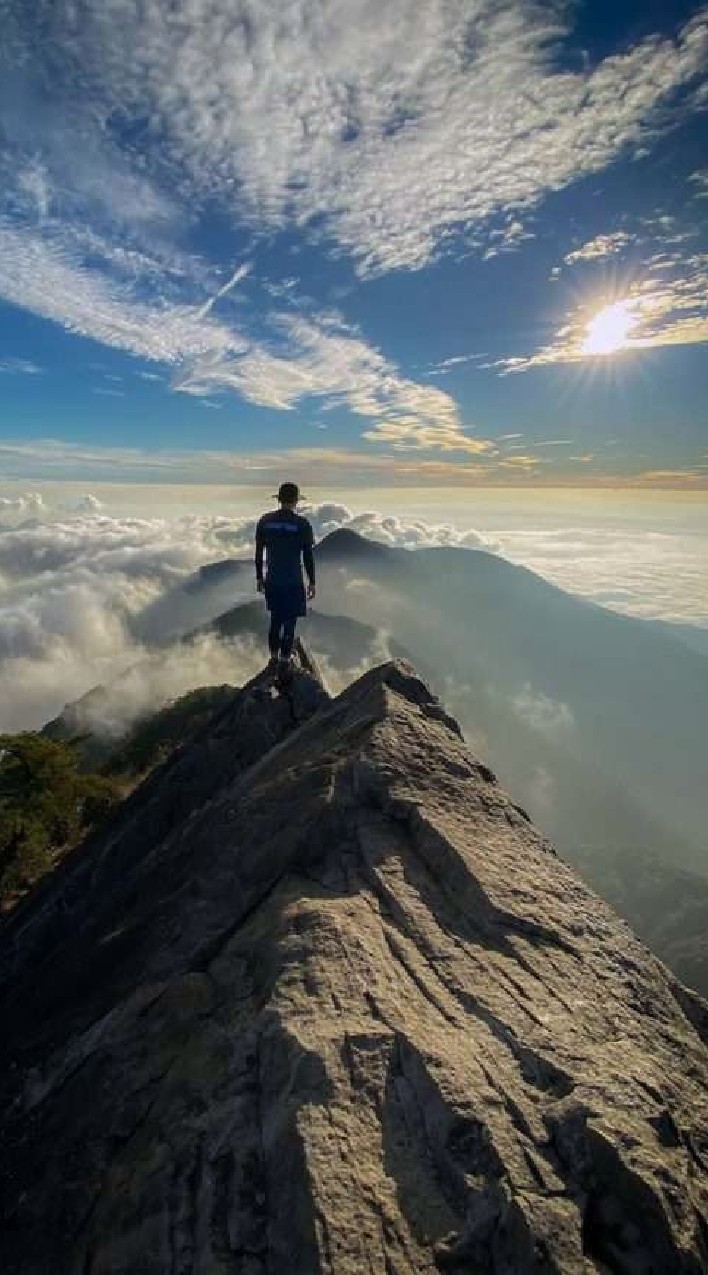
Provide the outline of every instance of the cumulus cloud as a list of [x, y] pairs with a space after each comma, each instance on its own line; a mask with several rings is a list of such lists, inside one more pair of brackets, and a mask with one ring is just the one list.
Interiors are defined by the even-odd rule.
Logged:
[[384, 630], [376, 630], [372, 642], [359, 662], [343, 667], [331, 659], [326, 651], [318, 649], [316, 641], [308, 642], [329, 693], [337, 696], [349, 685], [373, 667], [392, 659], [391, 636]]
[[374, 511], [354, 513], [346, 504], [329, 502], [315, 506], [307, 512], [319, 538], [341, 528], [352, 530], [369, 539], [396, 547], [412, 548], [416, 547], [451, 546], [474, 549], [493, 549], [493, 543], [475, 530], [461, 530], [451, 524], [407, 519]]
[[44, 501], [42, 495], [37, 492], [29, 492], [15, 496], [0, 496], [0, 512], [16, 514], [41, 514], [44, 510]]
[[536, 766], [533, 771], [526, 792], [525, 798], [533, 809], [536, 820], [543, 825], [544, 819], [550, 819], [556, 810], [558, 802], [558, 785], [557, 781], [545, 766]]
[[[87, 582], [98, 590], [102, 579], [126, 578], [142, 590], [163, 588], [201, 565], [243, 546], [253, 534], [254, 520], [231, 520], [226, 518], [190, 516], [175, 520], [140, 518], [118, 519], [99, 514], [25, 526], [6, 532], [0, 542], [0, 570], [10, 581], [39, 583], [61, 571], [60, 583]], [[142, 604], [142, 592], [135, 601]]]
[[103, 507], [102, 503], [98, 497], [90, 493], [87, 493], [80, 497], [76, 504], [76, 512], [85, 514], [100, 513]]
[[[6, 586], [0, 596], [0, 729], [36, 728], [62, 708], [65, 702], [79, 697], [98, 683], [112, 682], [137, 664], [145, 666], [128, 678], [123, 710], [116, 702], [111, 712], [130, 716], [152, 694], [154, 703], [210, 680], [229, 680], [215, 647], [202, 645], [196, 656], [184, 653], [145, 662], [146, 652], [133, 635], [133, 620], [142, 610], [187, 577], [202, 563], [223, 558], [235, 547], [245, 548], [248, 524], [219, 519], [181, 519], [174, 523], [155, 519], [112, 519], [96, 514], [18, 529], [0, 536], [0, 576]], [[233, 589], [231, 601], [239, 600]]]
[[[151, 640], [188, 631], [237, 604], [255, 598], [250, 564], [242, 576], [228, 574], [194, 590], [189, 583], [201, 565], [236, 558], [251, 562], [255, 517], [111, 518], [99, 510], [92, 514], [23, 526], [0, 535], [0, 731], [37, 727], [99, 683], [115, 688], [99, 710], [101, 729], [117, 732], [142, 713], [199, 684], [242, 681], [261, 665], [264, 654], [258, 643], [242, 642], [229, 651], [207, 635], [192, 648], [149, 650], [139, 616], [152, 615]], [[444, 521], [444, 501], [437, 519], [388, 515], [376, 510], [354, 511], [345, 503], [326, 501], [306, 510], [318, 537], [344, 526], [385, 544], [412, 549], [448, 545], [471, 549], [496, 549], [565, 588], [614, 609], [647, 617], [707, 622], [708, 560], [696, 545], [695, 527], [687, 517], [687, 531], [648, 531], [644, 524], [629, 526], [626, 515], [613, 523], [604, 508], [596, 524], [557, 525], [553, 530], [533, 528], [533, 513], [495, 531], [494, 544], [476, 531], [462, 529]], [[321, 607], [383, 624], [404, 642], [408, 632], [431, 629], [423, 645], [433, 660], [447, 668], [444, 617], [414, 615], [388, 587], [381, 592], [358, 579], [354, 569], [336, 584], [323, 579]], [[503, 705], [548, 746], [557, 746], [576, 729], [570, 710], [537, 686], [523, 685]], [[336, 691], [372, 661], [389, 657], [388, 633], [382, 631], [359, 667], [343, 670], [319, 651], [328, 683]], [[472, 687], [470, 705], [480, 689]], [[472, 707], [465, 720], [476, 720]]]
[[577, 249], [570, 252], [564, 257], [564, 262], [569, 265], [579, 262], [597, 260], [618, 254], [633, 241], [633, 236], [626, 232], [619, 231], [613, 233], [597, 235]]

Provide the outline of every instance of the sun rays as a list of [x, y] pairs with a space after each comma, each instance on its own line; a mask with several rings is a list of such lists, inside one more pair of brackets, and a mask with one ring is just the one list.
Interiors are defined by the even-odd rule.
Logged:
[[640, 319], [631, 299], [624, 299], [605, 306], [593, 316], [587, 324], [585, 336], [580, 348], [580, 353], [587, 356], [612, 355], [630, 347], [630, 335]]

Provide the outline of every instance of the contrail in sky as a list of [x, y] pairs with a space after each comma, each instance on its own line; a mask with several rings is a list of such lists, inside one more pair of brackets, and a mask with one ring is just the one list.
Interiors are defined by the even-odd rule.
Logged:
[[238, 266], [231, 278], [217, 291], [215, 295], [207, 300], [199, 309], [196, 317], [200, 319], [204, 318], [211, 310], [215, 303], [230, 291], [244, 278], [251, 272], [252, 264], [247, 262]]

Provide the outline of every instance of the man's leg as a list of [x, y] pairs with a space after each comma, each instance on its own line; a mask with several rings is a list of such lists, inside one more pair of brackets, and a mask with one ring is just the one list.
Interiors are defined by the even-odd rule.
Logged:
[[294, 644], [297, 619], [295, 616], [282, 621], [282, 637], [280, 641], [280, 652], [282, 658], [289, 658], [292, 652]]
[[280, 635], [282, 626], [282, 622], [276, 612], [271, 612], [270, 627], [268, 637], [269, 650], [271, 657], [277, 657], [280, 649], [280, 644], [281, 640]]

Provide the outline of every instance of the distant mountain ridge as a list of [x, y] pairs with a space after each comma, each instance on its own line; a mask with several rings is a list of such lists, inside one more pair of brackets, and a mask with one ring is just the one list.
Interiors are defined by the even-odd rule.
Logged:
[[[484, 551], [452, 548], [370, 551], [359, 545], [351, 558], [351, 541], [336, 533], [322, 544], [328, 566], [318, 602], [323, 609], [370, 621], [374, 615], [413, 655], [448, 678], [443, 690], [466, 722], [485, 732], [485, 751], [541, 819], [550, 817], [535, 803], [532, 772], [524, 778], [521, 751], [513, 748], [512, 730], [525, 731], [530, 721], [539, 757], [547, 751], [550, 770], [562, 765], [563, 753], [618, 784], [655, 824], [664, 826], [686, 868], [708, 872], [705, 837], [708, 778], [704, 724], [708, 717], [708, 684], [705, 657], [651, 623], [615, 613], [571, 595], [525, 569]], [[466, 715], [456, 701], [455, 684], [472, 686], [471, 712]], [[559, 719], [555, 737], [548, 716], [555, 705]], [[587, 832], [580, 839], [593, 841], [590, 809]], [[553, 835], [567, 841], [562, 826]]]
[[389, 561], [396, 561], [400, 551], [394, 547], [365, 537], [352, 529], [344, 527], [330, 532], [318, 542], [316, 547], [318, 560], [323, 562], [358, 559]]

